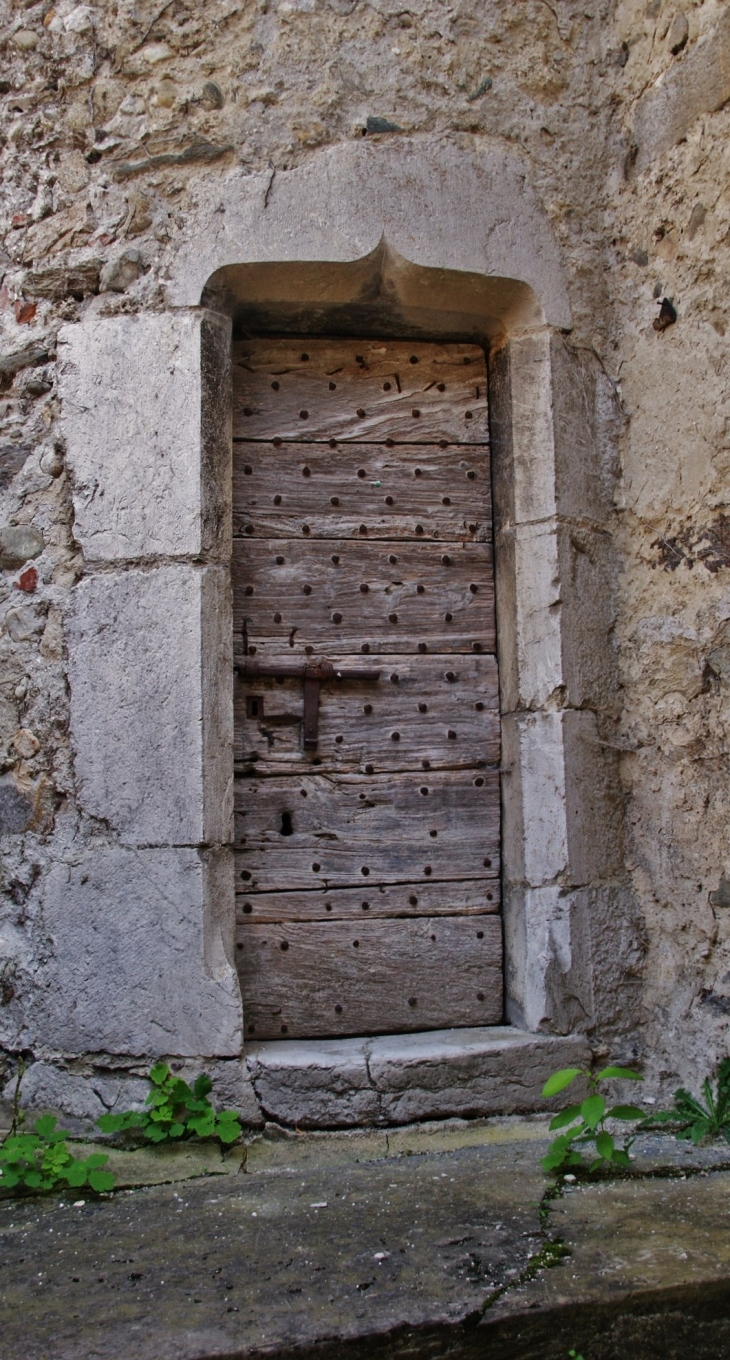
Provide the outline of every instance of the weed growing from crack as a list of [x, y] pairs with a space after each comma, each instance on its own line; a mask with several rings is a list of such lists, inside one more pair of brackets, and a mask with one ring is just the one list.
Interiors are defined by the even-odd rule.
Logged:
[[[585, 1077], [589, 1087], [589, 1094], [582, 1102], [567, 1105], [551, 1119], [550, 1130], [566, 1129], [551, 1144], [547, 1154], [540, 1161], [545, 1172], [557, 1171], [567, 1167], [586, 1167], [581, 1149], [594, 1144], [596, 1154], [587, 1167], [591, 1173], [602, 1167], [613, 1165], [624, 1169], [630, 1165], [629, 1150], [647, 1120], [644, 1111], [632, 1105], [616, 1105], [609, 1108], [599, 1088], [604, 1083], [617, 1080], [643, 1081], [642, 1076], [631, 1069], [610, 1066], [593, 1075], [589, 1070], [574, 1068], [557, 1070], [543, 1086], [543, 1097], [550, 1098], [560, 1093], [579, 1077]], [[623, 1138], [623, 1147], [617, 1147], [615, 1135], [606, 1127], [609, 1120], [629, 1122], [635, 1127]]]
[[181, 1078], [173, 1075], [165, 1063], [157, 1063], [149, 1072], [152, 1089], [147, 1097], [144, 1109], [105, 1114], [96, 1123], [104, 1133], [124, 1133], [138, 1131], [142, 1137], [154, 1143], [170, 1142], [193, 1136], [200, 1139], [217, 1138], [224, 1146], [235, 1142], [241, 1135], [241, 1126], [236, 1111], [227, 1110], [217, 1113], [207, 1097], [213, 1086], [210, 1077], [204, 1073], [197, 1077], [192, 1087]]
[[691, 1141], [696, 1145], [721, 1136], [730, 1144], [730, 1058], [726, 1058], [719, 1065], [714, 1092], [710, 1078], [705, 1079], [701, 1088], [705, 1104], [700, 1098], [692, 1096], [685, 1088], [679, 1088], [674, 1094], [674, 1110], [656, 1112], [648, 1122], [652, 1125], [669, 1125], [677, 1138]]
[[[11, 1130], [0, 1146], [0, 1188], [17, 1193], [45, 1193], [64, 1186], [87, 1187], [97, 1193], [109, 1191], [116, 1185], [113, 1173], [104, 1169], [109, 1160], [107, 1153], [95, 1152], [77, 1159], [67, 1147], [70, 1132], [58, 1128], [55, 1116], [44, 1115], [35, 1120], [31, 1131], [24, 1128], [25, 1117], [20, 1107], [20, 1086], [24, 1068], [21, 1064], [16, 1082]], [[154, 1143], [163, 1143], [183, 1139], [216, 1139], [223, 1145], [233, 1144], [243, 1133], [236, 1111], [217, 1112], [207, 1097], [213, 1086], [210, 1077], [203, 1072], [190, 1087], [183, 1079], [173, 1075], [165, 1063], [156, 1063], [148, 1073], [152, 1086], [144, 1109], [102, 1115], [96, 1125], [105, 1133], [135, 1134]]]
[[[566, 1129], [552, 1143], [541, 1163], [546, 1172], [564, 1170], [571, 1167], [586, 1169], [581, 1149], [594, 1143], [596, 1155], [587, 1166], [588, 1173], [611, 1167], [624, 1170], [630, 1166], [630, 1149], [639, 1134], [665, 1128], [679, 1139], [690, 1140], [697, 1145], [721, 1136], [730, 1145], [730, 1057], [720, 1062], [714, 1090], [710, 1077], [702, 1083], [702, 1100], [681, 1087], [674, 1093], [674, 1109], [653, 1112], [649, 1115], [633, 1105], [616, 1105], [609, 1108], [599, 1089], [600, 1083], [617, 1080], [643, 1081], [642, 1077], [631, 1069], [609, 1066], [595, 1075], [586, 1070], [574, 1068], [557, 1070], [546, 1082], [542, 1093], [545, 1098], [555, 1097], [581, 1075], [589, 1083], [589, 1096], [581, 1102], [566, 1106], [551, 1119], [550, 1130]], [[623, 1137], [623, 1147], [616, 1147], [616, 1136], [607, 1127], [607, 1121], [622, 1121], [632, 1126]]]

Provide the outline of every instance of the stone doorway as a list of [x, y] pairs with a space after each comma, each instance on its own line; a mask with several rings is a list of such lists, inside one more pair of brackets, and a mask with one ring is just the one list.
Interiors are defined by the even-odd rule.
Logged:
[[235, 706], [237, 952], [247, 1038], [333, 1037], [501, 1023], [502, 1013], [502, 939], [499, 912], [499, 705], [495, 643], [491, 498], [484, 352], [474, 344], [312, 338], [238, 342], [233, 355], [233, 556], [234, 646], [238, 649]]
[[[293, 1124], [323, 1127], [535, 1108], [550, 1070], [587, 1061], [583, 1032], [627, 1016], [638, 950], [621, 860], [621, 795], [607, 709], [617, 695], [612, 645], [614, 566], [611, 533], [617, 431], [614, 395], [595, 357], [565, 336], [572, 322], [559, 251], [519, 162], [492, 150], [417, 138], [402, 146], [347, 145], [320, 153], [289, 172], [256, 176], [242, 169], [190, 213], [172, 261], [164, 311], [103, 317], [93, 310], [58, 334], [63, 429], [73, 490], [73, 533], [84, 563], [64, 627], [78, 808], [111, 833], [53, 864], [44, 887], [43, 920], [54, 950], [37, 976], [41, 999], [34, 1032], [48, 1053], [118, 1055], [114, 1063], [161, 1054], [227, 1062], [252, 1078], [256, 1109]], [[244, 1032], [236, 960], [232, 669], [230, 327], [237, 333], [305, 336], [375, 335], [478, 344], [489, 353], [502, 751], [502, 904], [505, 944], [505, 1024], [367, 1038], [250, 1040]]]

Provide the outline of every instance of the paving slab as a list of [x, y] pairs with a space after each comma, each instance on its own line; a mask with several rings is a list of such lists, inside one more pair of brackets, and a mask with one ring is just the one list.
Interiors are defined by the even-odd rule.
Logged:
[[260, 1357], [427, 1360], [566, 1360], [571, 1345], [587, 1360], [717, 1359], [730, 1352], [730, 1149], [723, 1145], [698, 1152], [665, 1136], [642, 1141], [630, 1180], [564, 1183], [558, 1198], [544, 1199], [547, 1182], [538, 1164], [548, 1138], [545, 1121], [453, 1121], [438, 1125], [349, 1135], [298, 1135], [273, 1128], [250, 1142], [245, 1172], [120, 1192], [97, 1201], [82, 1194], [0, 1203], [0, 1352], [3, 1360], [225, 1360]]
[[589, 1360], [717, 1360], [730, 1354], [730, 1171], [700, 1170], [676, 1176], [660, 1176], [569, 1187], [551, 1208], [548, 1227], [570, 1252], [557, 1269], [545, 1271], [503, 1295], [485, 1315], [479, 1329], [489, 1340], [488, 1355], [495, 1360], [565, 1360], [569, 1346]]

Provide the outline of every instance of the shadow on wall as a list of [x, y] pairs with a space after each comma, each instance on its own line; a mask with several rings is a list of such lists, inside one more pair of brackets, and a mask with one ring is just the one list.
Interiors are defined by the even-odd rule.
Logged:
[[231, 316], [235, 331], [244, 335], [260, 333], [367, 335], [500, 343], [499, 339], [545, 325], [543, 310], [531, 287], [516, 280], [469, 272], [416, 265], [396, 254], [383, 239], [373, 253], [351, 262], [265, 262], [227, 265], [212, 274], [202, 294], [202, 305]]

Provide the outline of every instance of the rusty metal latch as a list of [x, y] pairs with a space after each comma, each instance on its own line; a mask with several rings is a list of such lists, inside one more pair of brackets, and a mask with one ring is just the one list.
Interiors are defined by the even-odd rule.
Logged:
[[319, 694], [322, 683], [353, 679], [367, 681], [377, 681], [380, 676], [380, 669], [358, 668], [339, 668], [325, 658], [314, 664], [306, 663], [274, 663], [260, 662], [248, 656], [234, 657], [234, 669], [246, 679], [269, 678], [277, 679], [298, 678], [303, 679], [304, 705], [303, 742], [305, 750], [317, 749], [318, 737]]

